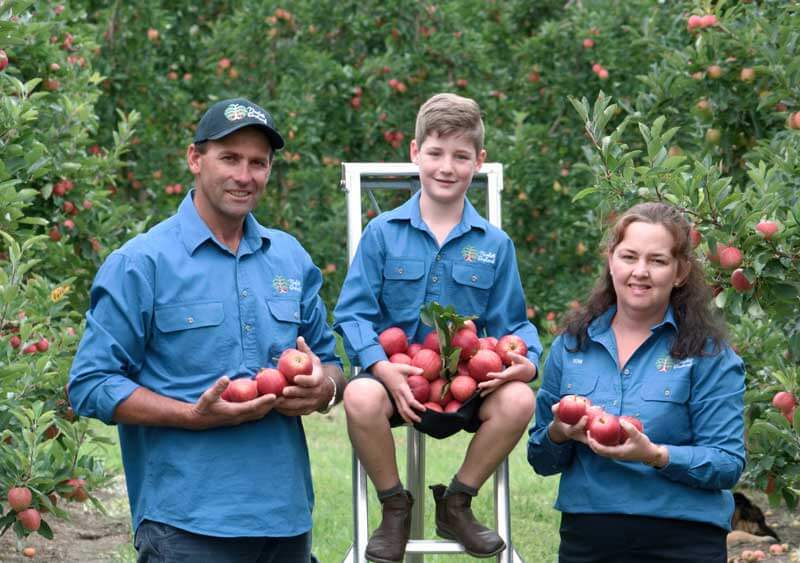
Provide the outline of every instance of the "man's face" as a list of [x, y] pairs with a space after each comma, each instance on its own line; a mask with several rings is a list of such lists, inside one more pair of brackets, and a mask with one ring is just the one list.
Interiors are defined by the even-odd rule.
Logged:
[[219, 140], [206, 142], [207, 151], [202, 155], [193, 144], [188, 148], [187, 159], [190, 170], [194, 175], [196, 191], [194, 201], [200, 215], [212, 229], [238, 226], [255, 206], [264, 190], [270, 174], [272, 161], [272, 149], [264, 134], [254, 127], [246, 127]]
[[418, 147], [415, 140], [411, 140], [411, 159], [419, 166], [422, 189], [426, 196], [440, 204], [454, 203], [462, 199], [472, 180], [474, 173], [479, 170], [485, 158], [485, 150], [477, 154], [474, 144], [464, 135], [451, 135], [442, 137], [437, 133], [430, 133]]

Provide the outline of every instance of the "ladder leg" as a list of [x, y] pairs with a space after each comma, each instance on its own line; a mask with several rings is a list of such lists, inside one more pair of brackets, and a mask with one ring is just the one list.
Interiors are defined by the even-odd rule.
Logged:
[[[412, 508], [412, 515], [410, 539], [415, 540], [420, 540], [424, 538], [425, 486], [425, 445], [424, 434], [415, 430], [412, 426], [408, 426], [407, 435], [407, 458], [406, 463], [407, 467], [406, 476], [407, 486], [414, 499], [414, 504]], [[406, 553], [406, 563], [422, 563], [425, 555], [417, 553]]]
[[354, 563], [361, 563], [367, 560], [364, 556], [368, 539], [368, 501], [367, 478], [366, 472], [353, 449], [352, 455], [353, 473], [352, 487], [353, 505], [353, 533], [354, 537], [352, 549], [352, 558], [348, 560]]

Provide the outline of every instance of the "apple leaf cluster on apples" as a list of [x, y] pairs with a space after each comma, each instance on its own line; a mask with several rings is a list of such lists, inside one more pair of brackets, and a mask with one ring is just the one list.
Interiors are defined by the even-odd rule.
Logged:
[[438, 337], [439, 349], [442, 362], [441, 376], [449, 382], [458, 372], [458, 367], [462, 354], [462, 347], [453, 347], [453, 338], [457, 331], [465, 327], [468, 321], [472, 321], [475, 317], [458, 315], [453, 306], [444, 307], [433, 300], [422, 308], [420, 314], [420, 319], [424, 324], [433, 328]]

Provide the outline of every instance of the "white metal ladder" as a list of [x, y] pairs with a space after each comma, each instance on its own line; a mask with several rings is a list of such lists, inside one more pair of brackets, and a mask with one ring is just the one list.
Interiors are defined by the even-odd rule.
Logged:
[[[366, 191], [376, 212], [380, 211], [372, 190], [381, 189], [398, 189], [416, 191], [419, 187], [419, 173], [417, 165], [410, 163], [343, 163], [341, 186], [346, 191], [347, 205], [348, 262], [352, 262], [362, 233], [362, 192]], [[409, 425], [407, 435], [406, 486], [414, 498], [410, 538], [406, 551], [406, 563], [422, 563], [425, 554], [454, 553], [466, 553], [461, 543], [450, 540], [432, 540], [424, 538], [425, 478], [425, 436]], [[369, 535], [367, 477], [366, 472], [353, 451], [352, 460], [353, 542], [343, 561], [350, 563], [363, 563], [367, 561], [364, 555]], [[504, 459], [496, 471], [494, 477], [494, 508], [497, 534], [506, 542], [506, 549], [496, 556], [497, 562], [508, 563], [524, 562], [512, 545], [510, 528], [509, 481], [508, 459]], [[503, 171], [501, 163], [484, 163], [479, 172], [475, 173], [470, 189], [486, 189], [486, 217], [491, 224], [501, 227], [501, 192], [503, 188]], [[350, 375], [355, 375], [359, 368], [353, 367]]]

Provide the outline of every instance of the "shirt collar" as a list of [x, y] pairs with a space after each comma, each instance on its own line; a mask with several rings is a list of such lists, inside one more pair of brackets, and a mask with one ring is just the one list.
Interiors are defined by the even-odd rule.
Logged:
[[[204, 243], [209, 239], [215, 240], [209, 227], [199, 215], [193, 201], [195, 189], [190, 189], [180, 205], [177, 212], [180, 225], [180, 237], [187, 251], [192, 254]], [[254, 252], [264, 244], [269, 244], [269, 237], [268, 230], [259, 223], [250, 212], [245, 219], [243, 240], [250, 252]]]
[[[612, 321], [617, 309], [616, 305], [612, 305], [608, 310], [591, 322], [587, 332], [590, 338], [594, 338], [610, 330]], [[674, 311], [671, 303], [668, 307], [662, 320], [650, 328], [651, 332], [655, 332], [658, 329], [664, 326], [672, 326], [677, 332], [677, 323], [674, 316]]]
[[[417, 190], [409, 200], [391, 212], [390, 220], [403, 220], [408, 221], [416, 228], [422, 230], [426, 228], [421, 217], [419, 202], [421, 194], [421, 190]], [[488, 223], [475, 209], [467, 197], [464, 198], [464, 208], [461, 220], [457, 229], [458, 232], [465, 232], [473, 228], [477, 228], [483, 230], [484, 232], [488, 230]]]

